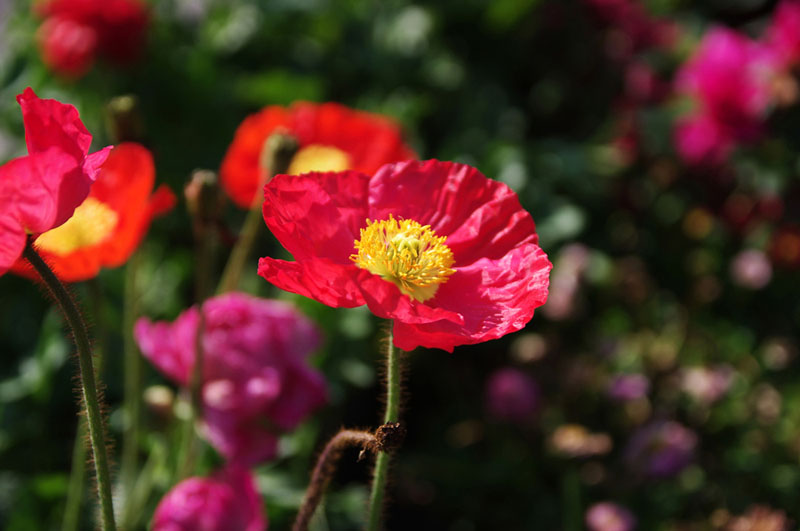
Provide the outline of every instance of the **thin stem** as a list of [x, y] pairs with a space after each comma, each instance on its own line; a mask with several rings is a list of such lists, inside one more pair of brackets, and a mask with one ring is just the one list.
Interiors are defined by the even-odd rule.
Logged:
[[76, 304], [71, 295], [53, 272], [33, 248], [31, 237], [29, 238], [23, 253], [24, 258], [28, 260], [43, 280], [71, 328], [78, 355], [82, 392], [93, 455], [101, 510], [102, 530], [116, 530], [111, 492], [111, 486], [103, 423], [95, 378], [91, 348], [87, 329]]
[[[390, 325], [388, 336], [386, 375], [386, 408], [384, 418], [384, 424], [396, 423], [399, 419], [400, 403], [401, 369], [400, 364], [401, 352], [394, 347], [392, 334]], [[379, 451], [377, 457], [374, 470], [372, 488], [369, 500], [367, 531], [375, 531], [379, 529], [383, 506], [384, 493], [387, 480], [390, 457], [390, 453], [385, 451]]]
[[140, 260], [140, 254], [135, 252], [127, 264], [125, 274], [123, 322], [124, 393], [124, 410], [126, 414], [126, 421], [123, 441], [120, 477], [124, 494], [124, 502], [122, 510], [122, 528], [130, 528], [130, 496], [135, 483], [139, 449], [139, 436], [141, 420], [142, 396], [142, 361], [133, 336], [133, 328], [139, 313], [139, 299], [137, 291], [137, 276]]
[[241, 275], [252, 248], [257, 238], [263, 224], [262, 217], [262, 206], [260, 201], [256, 201], [253, 206], [249, 210], [239, 237], [231, 253], [228, 261], [224, 269], [217, 292], [219, 294], [237, 290], [239, 285]]
[[237, 290], [243, 269], [263, 224], [262, 218], [263, 186], [276, 175], [286, 173], [298, 148], [297, 140], [284, 132], [276, 132], [267, 138], [262, 148], [260, 165], [261, 175], [256, 194], [236, 243], [231, 253], [223, 272], [222, 277], [217, 289], [217, 294], [224, 293]]
[[310, 483], [293, 526], [293, 531], [306, 531], [310, 521], [323, 495], [335, 472], [337, 463], [343, 451], [349, 447], [359, 447], [367, 449], [375, 445], [375, 436], [369, 432], [343, 429], [330, 439], [318, 458], [312, 474]]
[[562, 477], [562, 491], [563, 513], [564, 517], [563, 528], [566, 531], [579, 531], [582, 529], [581, 518], [582, 513], [581, 502], [581, 490], [579, 473], [574, 463], [569, 463]]
[[78, 428], [73, 445], [72, 462], [64, 513], [61, 527], [62, 531], [75, 531], [79, 525], [84, 489], [86, 462], [86, 443], [87, 427], [85, 418], [80, 416]]

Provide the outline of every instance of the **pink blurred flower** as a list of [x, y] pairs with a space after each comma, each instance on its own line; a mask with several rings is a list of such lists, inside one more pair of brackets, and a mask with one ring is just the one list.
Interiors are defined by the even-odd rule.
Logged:
[[648, 477], [655, 478], [665, 478], [674, 476], [685, 468], [693, 458], [698, 439], [697, 435], [693, 431], [674, 421], [654, 421], [634, 432], [624, 451], [625, 460], [630, 467]]
[[[203, 382], [203, 430], [210, 443], [230, 461], [248, 465], [274, 457], [277, 449], [277, 436], [282, 432], [294, 429], [302, 420], [326, 402], [326, 386], [322, 375], [308, 366], [305, 359], [319, 344], [320, 336], [315, 326], [291, 306], [281, 302], [261, 299], [239, 293], [230, 293], [210, 299], [203, 306], [205, 320], [202, 342], [204, 351]], [[199, 317], [197, 308], [193, 307], [181, 314], [174, 323], [154, 323], [142, 318], [135, 325], [134, 335], [144, 355], [167, 376], [180, 385], [187, 386], [192, 373], [195, 353], [195, 337]]]
[[735, 283], [745, 288], [756, 290], [763, 288], [769, 283], [772, 277], [772, 266], [770, 261], [764, 252], [754, 249], [750, 249], [739, 252], [734, 258], [730, 267], [731, 275]]
[[631, 512], [626, 508], [611, 502], [601, 502], [593, 505], [587, 510], [585, 517], [585, 522], [589, 531], [633, 531], [636, 527], [636, 520]]
[[690, 163], [708, 162], [715, 163], [726, 157], [734, 142], [752, 142], [760, 136], [766, 114], [773, 101], [772, 83], [779, 66], [768, 48], [733, 30], [716, 26], [707, 32], [693, 55], [682, 67], [676, 77], [675, 85], [677, 91], [695, 100], [697, 107], [693, 114], [680, 120], [676, 130], [676, 142], [679, 153]]
[[613, 55], [618, 59], [626, 59], [635, 52], [654, 47], [670, 47], [676, 40], [677, 27], [672, 22], [651, 16], [646, 10], [642, 3], [636, 0], [584, 0], [602, 20], [619, 32], [619, 37], [625, 42], [617, 42], [614, 47]]
[[538, 410], [540, 399], [540, 392], [539, 387], [535, 380], [526, 373], [518, 369], [508, 367], [497, 370], [490, 376], [486, 386], [486, 407], [490, 415], [500, 420], [505, 420], [513, 422], [523, 422], [531, 418]]
[[772, 50], [783, 65], [790, 66], [800, 62], [800, 0], [782, 0], [776, 9], [770, 24], [766, 32], [766, 44]]
[[607, 393], [613, 399], [621, 402], [635, 400], [646, 396], [650, 388], [650, 381], [644, 374], [618, 374], [613, 377], [608, 386]]
[[681, 389], [696, 400], [708, 404], [712, 403], [723, 397], [730, 387], [733, 382], [734, 371], [732, 367], [725, 365], [722, 365], [711, 368], [707, 367], [692, 367], [683, 369], [681, 373]]
[[174, 486], [161, 500], [155, 511], [152, 526], [153, 531], [263, 531], [267, 529], [267, 523], [253, 477], [245, 468], [229, 467], [220, 471], [211, 478], [191, 477]]
[[584, 273], [589, 264], [590, 250], [582, 244], [578, 243], [566, 245], [559, 253], [551, 277], [549, 298], [542, 310], [548, 318], [555, 320], [567, 319], [573, 315], [580, 285]]

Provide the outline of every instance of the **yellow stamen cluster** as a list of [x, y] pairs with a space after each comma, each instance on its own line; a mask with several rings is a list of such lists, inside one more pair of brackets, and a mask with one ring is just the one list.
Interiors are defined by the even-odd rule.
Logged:
[[345, 152], [334, 147], [316, 144], [311, 144], [300, 149], [294, 156], [287, 171], [288, 175], [298, 175], [304, 173], [315, 171], [319, 172], [338, 171], [343, 171], [351, 168], [351, 161], [349, 155]]
[[437, 236], [429, 225], [422, 226], [418, 222], [408, 219], [396, 220], [390, 215], [389, 219], [373, 222], [367, 219], [367, 227], [360, 230], [360, 239], [354, 242], [357, 253], [350, 256], [356, 265], [393, 283], [405, 294], [420, 302], [427, 300], [434, 296], [440, 284], [445, 283], [455, 271], [451, 267], [454, 262], [453, 254], [450, 248], [445, 244], [446, 236]]
[[79, 249], [100, 243], [112, 233], [118, 222], [118, 214], [106, 204], [94, 198], [90, 197], [75, 209], [73, 216], [62, 225], [39, 236], [35, 242], [39, 249], [58, 255], [65, 255]]

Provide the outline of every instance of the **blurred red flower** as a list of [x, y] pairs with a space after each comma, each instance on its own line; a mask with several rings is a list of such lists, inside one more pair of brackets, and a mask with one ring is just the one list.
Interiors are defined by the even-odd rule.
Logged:
[[523, 210], [515, 193], [504, 184], [488, 179], [475, 168], [461, 164], [431, 160], [424, 162], [409, 161], [384, 165], [372, 176], [354, 171], [305, 174], [298, 176], [278, 175], [265, 187], [264, 218], [268, 227], [297, 261], [293, 262], [262, 257], [259, 264], [259, 274], [280, 288], [312, 298], [333, 307], [353, 307], [365, 304], [379, 317], [393, 319], [393, 339], [396, 346], [407, 351], [419, 346], [452, 350], [454, 346], [488, 341], [523, 328], [547, 297], [550, 262], [539, 246], [533, 218]]
[[372, 175], [378, 168], [387, 163], [416, 158], [415, 153], [404, 143], [399, 126], [388, 118], [375, 114], [354, 110], [335, 103], [318, 104], [298, 101], [290, 107], [269, 106], [245, 119], [239, 127], [222, 163], [220, 172], [222, 184], [226, 192], [239, 207], [250, 208], [269, 172], [264, 163], [263, 149], [266, 140], [272, 134], [283, 130], [297, 139], [300, 148], [289, 167], [288, 174], [298, 174], [313, 171], [341, 171], [349, 169]]
[[[36, 249], [46, 260], [60, 279], [70, 282], [85, 280], [96, 276], [102, 267], [114, 268], [124, 264], [138, 246], [148, 229], [152, 218], [172, 208], [175, 203], [175, 196], [164, 184], [153, 193], [155, 170], [152, 156], [147, 149], [137, 143], [123, 143], [114, 148], [100, 169], [89, 195], [76, 209], [72, 217], [60, 227], [41, 234], [35, 241]], [[20, 260], [13, 266], [13, 271], [27, 276], [36, 275], [26, 261]]]
[[89, 70], [98, 55], [117, 65], [128, 65], [140, 56], [144, 43], [149, 14], [146, 4], [139, 0], [51, 0], [36, 5], [36, 10], [45, 19], [37, 34], [43, 60], [48, 67], [65, 77], [79, 78]]
[[101, 165], [107, 159], [109, 147], [88, 155], [92, 137], [81, 121], [75, 107], [54, 100], [38, 98], [32, 89], [28, 88], [16, 98], [21, 106], [29, 155], [11, 160], [0, 167], [0, 276], [4, 273], [21, 257], [28, 233], [39, 234], [59, 226], [72, 216], [75, 209], [86, 197]]

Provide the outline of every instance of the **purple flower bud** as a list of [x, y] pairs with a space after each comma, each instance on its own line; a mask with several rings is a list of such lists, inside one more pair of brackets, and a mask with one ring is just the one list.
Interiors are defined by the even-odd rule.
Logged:
[[674, 421], [654, 421], [635, 432], [629, 441], [624, 453], [626, 461], [630, 467], [648, 477], [655, 478], [664, 478], [674, 476], [686, 467], [692, 460], [697, 442], [697, 437], [694, 432]]
[[647, 377], [641, 374], [620, 374], [613, 377], [610, 382], [607, 390], [608, 394], [612, 399], [620, 401], [632, 401], [646, 396], [650, 388], [650, 383]]
[[540, 401], [540, 392], [537, 383], [523, 371], [513, 368], [503, 368], [494, 372], [489, 378], [486, 388], [486, 407], [490, 415], [498, 419], [514, 422], [523, 422], [531, 418], [538, 409]]

